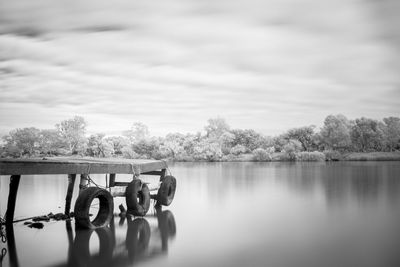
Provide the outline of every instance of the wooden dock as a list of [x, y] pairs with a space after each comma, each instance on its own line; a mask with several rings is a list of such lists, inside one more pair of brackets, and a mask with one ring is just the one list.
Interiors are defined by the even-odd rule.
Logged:
[[112, 187], [116, 185], [127, 185], [127, 182], [115, 182], [117, 174], [132, 174], [135, 179], [142, 175], [160, 175], [160, 182], [165, 175], [167, 165], [165, 161], [153, 160], [131, 159], [122, 159], [112, 158], [108, 159], [88, 158], [64, 158], [19, 159], [0, 159], [0, 175], [10, 175], [10, 189], [8, 197], [6, 217], [6, 223], [11, 225], [13, 221], [16, 199], [21, 176], [24, 175], [40, 175], [65, 174], [68, 179], [68, 189], [66, 197], [65, 214], [69, 214], [71, 201], [76, 175], [81, 175], [81, 186], [87, 181], [86, 177], [90, 174], [109, 174], [109, 186]]

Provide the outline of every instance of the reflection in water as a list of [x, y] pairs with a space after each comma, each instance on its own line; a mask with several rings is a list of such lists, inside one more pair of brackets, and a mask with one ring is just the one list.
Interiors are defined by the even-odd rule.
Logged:
[[[65, 221], [69, 245], [67, 263], [53, 265], [56, 266], [68, 266], [72, 267], [87, 266], [130, 266], [134, 263], [142, 261], [168, 253], [168, 243], [171, 238], [175, 237], [176, 233], [176, 225], [174, 217], [171, 211], [167, 210], [163, 211], [156, 208], [157, 228], [151, 229], [149, 221], [145, 218], [140, 218], [126, 217], [127, 228], [125, 241], [121, 244], [117, 243], [115, 224], [113, 220], [109, 227], [105, 227], [94, 230], [89, 230], [77, 229], [75, 233], [75, 239], [73, 236], [73, 231], [70, 220]], [[13, 226], [7, 226], [7, 230], [9, 254], [10, 266], [15, 267], [19, 267]], [[91, 241], [96, 235], [99, 242], [99, 247], [96, 253], [91, 254]], [[150, 236], [155, 235], [155, 239], [159, 244], [150, 244]], [[157, 245], [162, 247], [157, 250]], [[148, 251], [151, 246], [151, 252]]]
[[[76, 231], [73, 223], [46, 223], [44, 228], [40, 230], [29, 228], [20, 223], [14, 225], [16, 245], [13, 236], [7, 250], [7, 255], [3, 260], [3, 267], [20, 266], [158, 266], [170, 267], [185, 266], [224, 266], [228, 267], [243, 266], [272, 266], [283, 267], [336, 266], [363, 267], [400, 266], [400, 162], [337, 162], [331, 163], [179, 163], [171, 164], [170, 168], [179, 181], [179, 189], [170, 211], [154, 211], [153, 215], [140, 218], [115, 217], [113, 223], [107, 228], [95, 231]], [[47, 207], [64, 200], [65, 180], [36, 176], [22, 180], [16, 212], [17, 216], [44, 214], [49, 211]], [[47, 191], [45, 207], [34, 207], [33, 203], [44, 203], [40, 191]], [[179, 219], [179, 237], [171, 244], [171, 237], [176, 236], [175, 218]], [[3, 204], [7, 193], [2, 187], [0, 196]]]
[[[127, 226], [125, 244], [116, 244], [115, 224], [113, 220], [110, 226], [94, 230], [77, 230], [75, 238], [72, 244], [70, 244], [70, 250], [68, 262], [67, 266], [131, 266], [133, 263], [157, 256], [168, 252], [168, 240], [176, 235], [176, 225], [174, 217], [171, 211], [167, 210], [156, 209], [157, 225], [157, 229], [159, 233], [158, 239], [161, 244], [161, 249], [152, 248], [151, 253], [149, 253], [150, 238], [152, 234], [150, 225], [146, 218], [134, 218], [129, 216], [126, 218]], [[91, 238], [95, 233], [99, 241], [99, 248], [98, 253], [91, 255], [89, 247]], [[70, 241], [70, 236], [73, 231], [68, 231]], [[152, 232], [156, 235], [156, 230]]]

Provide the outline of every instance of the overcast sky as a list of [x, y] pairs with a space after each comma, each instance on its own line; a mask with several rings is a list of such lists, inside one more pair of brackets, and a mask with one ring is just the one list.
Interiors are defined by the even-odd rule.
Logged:
[[400, 116], [400, 1], [394, 0], [177, 0], [148, 1], [53, 0], [0, 0], [0, 133], [7, 133], [10, 129], [25, 127], [52, 128], [56, 123], [76, 115], [84, 116], [89, 123], [88, 132], [103, 132], [107, 134], [119, 134], [134, 122], [140, 121], [148, 125], [152, 135], [163, 135], [169, 132], [195, 132], [202, 129], [209, 117], [224, 117], [233, 128], [252, 128], [268, 135], [278, 134], [292, 127], [311, 125], [321, 126], [326, 115], [341, 113], [352, 119], [363, 116], [379, 119], [389, 116]]

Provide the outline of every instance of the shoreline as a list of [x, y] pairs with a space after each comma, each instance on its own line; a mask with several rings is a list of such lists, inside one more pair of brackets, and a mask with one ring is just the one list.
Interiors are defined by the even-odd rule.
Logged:
[[400, 150], [395, 152], [352, 152], [340, 154], [336, 157], [332, 159], [327, 159], [305, 160], [299, 159], [293, 160], [289, 160], [282, 155], [285, 153], [273, 153], [271, 160], [255, 160], [252, 154], [242, 154], [237, 156], [223, 157], [222, 159], [214, 161], [204, 160], [196, 160], [192, 159], [176, 160], [168, 159], [168, 161], [175, 162], [316, 162], [349, 161], [400, 161]]
[[[400, 151], [393, 152], [349, 152], [341, 154], [338, 151], [334, 156], [330, 155], [325, 155], [321, 152], [300, 152], [293, 154], [296, 156], [288, 157], [288, 154], [281, 152], [275, 152], [270, 154], [270, 158], [263, 160], [259, 160], [255, 159], [253, 154], [249, 153], [236, 155], [225, 155], [221, 158], [217, 160], [195, 159], [191, 157], [180, 159], [173, 159], [169, 158], [163, 159], [156, 159], [158, 160], [162, 160], [170, 162], [320, 162], [343, 161], [400, 161]], [[30, 157], [20, 157], [23, 158], [33, 158], [48, 159], [55, 158], [72, 157], [70, 156], [46, 156], [42, 156]], [[301, 157], [302, 153], [319, 153], [320, 157]], [[76, 156], [76, 158], [82, 158], [82, 156]], [[148, 159], [146, 158], [138, 158], [141, 159]], [[96, 157], [89, 157], [92, 158], [98, 158]], [[111, 157], [114, 158], [120, 158], [118, 157]]]

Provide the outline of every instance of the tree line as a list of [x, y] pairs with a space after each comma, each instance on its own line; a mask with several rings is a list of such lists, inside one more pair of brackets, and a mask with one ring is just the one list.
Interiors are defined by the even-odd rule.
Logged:
[[400, 147], [400, 117], [388, 117], [380, 121], [364, 117], [349, 121], [343, 114], [326, 116], [323, 125], [318, 131], [314, 125], [300, 127], [291, 129], [277, 136], [267, 136], [251, 129], [232, 129], [223, 118], [210, 118], [203, 130], [193, 134], [170, 133], [163, 137], [150, 136], [148, 127], [144, 124], [139, 122], [133, 123], [130, 129], [123, 132], [121, 136], [107, 136], [101, 133], [86, 135], [87, 121], [82, 117], [78, 116], [62, 121], [52, 129], [38, 129], [34, 127], [13, 129], [8, 135], [2, 137], [0, 157], [31, 157], [76, 155], [96, 157], [113, 157], [167, 159], [181, 161], [232, 161], [245, 158], [256, 161], [283, 160], [325, 160], [334, 159], [344, 153], [353, 152], [385, 152], [398, 151]]

